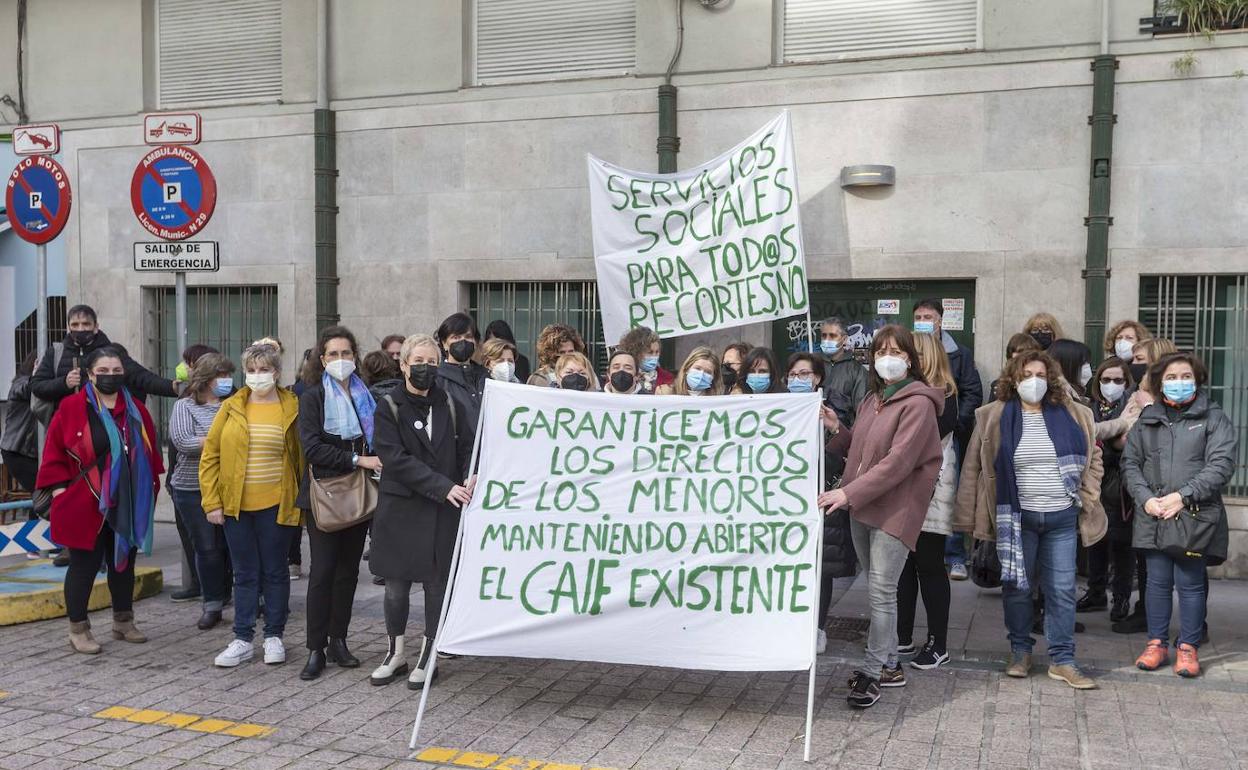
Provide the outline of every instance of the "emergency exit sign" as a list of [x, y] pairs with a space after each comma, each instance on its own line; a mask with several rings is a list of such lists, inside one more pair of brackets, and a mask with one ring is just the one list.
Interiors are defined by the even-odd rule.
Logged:
[[218, 242], [210, 241], [180, 241], [176, 242], [150, 242], [134, 244], [134, 270], [142, 272], [215, 272], [219, 270], [219, 261]]

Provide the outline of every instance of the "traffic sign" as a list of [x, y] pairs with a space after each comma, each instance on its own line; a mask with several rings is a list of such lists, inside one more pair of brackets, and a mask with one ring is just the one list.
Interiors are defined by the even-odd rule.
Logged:
[[191, 148], [176, 145], [156, 147], [139, 162], [132, 179], [131, 192], [132, 206], [137, 218], [148, 232], [165, 240], [183, 240], [199, 232], [209, 221], [216, 204], [216, 186], [215, 179], [206, 161]]
[[45, 244], [61, 233], [67, 223], [71, 206], [72, 195], [68, 176], [64, 169], [52, 158], [41, 155], [22, 157], [8, 179], [5, 200], [8, 217], [13, 229], [22, 239], [35, 244]]
[[144, 141], [151, 145], [198, 144], [201, 139], [202, 120], [200, 114], [193, 113], [160, 113], [144, 115]]
[[219, 258], [218, 243], [214, 241], [183, 241], [174, 243], [162, 242], [134, 243], [134, 270], [144, 272], [215, 272], [219, 270]]
[[51, 541], [49, 522], [41, 519], [35, 519], [22, 522], [0, 526], [0, 556], [7, 556], [25, 553], [36, 553], [57, 548], [56, 544]]
[[17, 126], [12, 133], [13, 140], [12, 144], [14, 153], [18, 155], [54, 155], [60, 151], [60, 133], [59, 126], [55, 124], [30, 124]]

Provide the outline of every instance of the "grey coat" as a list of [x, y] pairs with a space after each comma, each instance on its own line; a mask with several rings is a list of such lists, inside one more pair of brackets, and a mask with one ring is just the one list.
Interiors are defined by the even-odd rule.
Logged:
[[[831, 357], [826, 364], [823, 385], [824, 399], [832, 398], [834, 405], [840, 406], [847, 400], [847, 407], [844, 411], [846, 425], [852, 427], [853, 419], [866, 394], [868, 379], [866, 369], [856, 361], [851, 351], [843, 350]], [[838, 416], [842, 412], [838, 408]]]
[[1144, 513], [1144, 504], [1151, 498], [1178, 492], [1202, 510], [1216, 509], [1221, 517], [1206, 555], [1212, 565], [1225, 561], [1228, 549], [1228, 523], [1221, 492], [1234, 474], [1237, 461], [1237, 439], [1234, 425], [1219, 405], [1211, 401], [1206, 391], [1200, 391], [1190, 406], [1180, 411], [1157, 402], [1145, 408], [1129, 435], [1120, 462], [1123, 482], [1135, 505], [1133, 546], [1138, 549], [1153, 550], [1156, 540], [1157, 519]]

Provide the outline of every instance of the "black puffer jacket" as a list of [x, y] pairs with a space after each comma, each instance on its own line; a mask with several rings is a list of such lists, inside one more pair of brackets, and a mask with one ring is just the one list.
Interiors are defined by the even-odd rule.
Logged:
[[823, 385], [824, 398], [837, 412], [838, 416], [847, 427], [851, 427], [859, 406], [865, 397], [868, 381], [866, 369], [855, 359], [851, 351], [843, 350], [829, 359], [825, 366]]
[[[823, 579], [854, 577], [857, 571], [857, 560], [851, 536], [849, 510], [843, 507], [824, 516], [822, 563]], [[849, 447], [849, 431], [843, 430], [825, 442], [825, 489], [831, 489], [838, 485], [843, 474]]]
[[1216, 566], [1226, 559], [1229, 543], [1228, 521], [1222, 498], [1223, 490], [1233, 475], [1237, 464], [1237, 442], [1235, 426], [1219, 405], [1211, 401], [1206, 391], [1200, 391], [1189, 405], [1179, 409], [1157, 402], [1145, 408], [1128, 438], [1120, 463], [1124, 483], [1135, 504], [1133, 547], [1151, 551], [1156, 543], [1157, 519], [1143, 512], [1148, 499], [1178, 492], [1191, 502], [1193, 508], [1220, 517], [1213, 539], [1205, 554], [1209, 563]]
[[[1108, 521], [1107, 538], [1113, 542], [1127, 542], [1131, 540], [1132, 532], [1133, 508], [1123, 486], [1120, 462], [1122, 451], [1115, 446], [1116, 439], [1101, 441], [1104, 472], [1101, 483], [1101, 499]], [[1129, 400], [1129, 396], [1124, 395], [1115, 403], [1110, 406], [1096, 401], [1092, 406], [1094, 418], [1099, 423], [1111, 421], [1121, 416], [1122, 412]]]
[[475, 429], [480, 411], [481, 401], [486, 382], [490, 379], [488, 371], [478, 363], [471, 361], [464, 365], [458, 364], [443, 360], [437, 370], [437, 386], [448, 393], [464, 410], [469, 424]]

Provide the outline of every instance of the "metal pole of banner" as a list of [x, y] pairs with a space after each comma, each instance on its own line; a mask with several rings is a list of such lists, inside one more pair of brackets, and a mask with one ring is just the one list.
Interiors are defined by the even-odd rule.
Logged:
[[[47, 308], [47, 244], [37, 244], [36, 249], [37, 301], [36, 316], [36, 339], [35, 350], [37, 359], [45, 354], [49, 348], [48, 338], [49, 326]], [[46, 426], [37, 420], [37, 447], [41, 459], [46, 435]]]
[[[415, 750], [419, 733], [427, 703], [429, 691], [436, 669], [438, 646], [438, 636], [431, 640], [432, 649], [416, 717], [409, 742], [409, 750]], [[439, 616], [438, 635], [440, 635], [445, 623], [452, 597], [465, 524], [463, 515], [461, 514], [446, 587]], [[481, 441], [481, 431], [493, 382], [488, 382], [482, 400], [468, 474], [468, 480], [476, 473]]]
[[[817, 640], [823, 619], [820, 615], [820, 598], [822, 590], [823, 539], [824, 531], [823, 522], [824, 512], [817, 509], [818, 549], [815, 555], [815, 572], [816, 578], [813, 611], [815, 618], [815, 632], [812, 636], [812, 663], [809, 671], [806, 721], [804, 745], [804, 762], [811, 762], [811, 754], [817, 667]], [[822, 425], [822, 414], [817, 412], [818, 463], [817, 474], [817, 492], [821, 493], [826, 482], [824, 475], [824, 455], [825, 451], [824, 432]]]
[[817, 350], [814, 343], [812, 317], [808, 306], [806, 316], [807, 327], [808, 347], [808, 352], [814, 354]]

